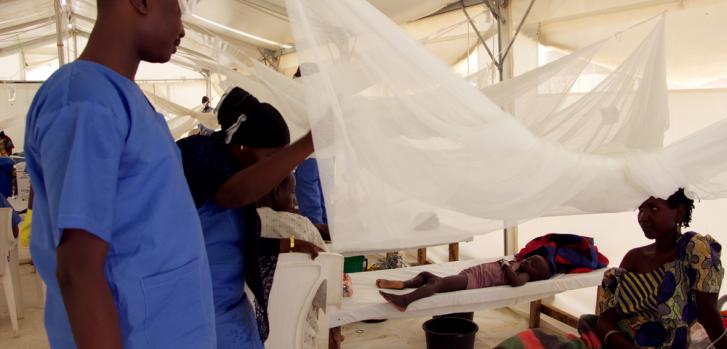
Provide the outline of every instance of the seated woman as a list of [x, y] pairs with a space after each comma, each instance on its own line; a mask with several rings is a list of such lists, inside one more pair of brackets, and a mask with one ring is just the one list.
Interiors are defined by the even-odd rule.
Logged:
[[[212, 277], [218, 348], [262, 348], [268, 334], [267, 315], [267, 301], [279, 252], [295, 251], [308, 253], [315, 257], [320, 249], [304, 240], [293, 244], [287, 239], [261, 239], [259, 218], [254, 203], [277, 185], [303, 160], [314, 150], [310, 134], [291, 145], [288, 128], [279, 112], [269, 104], [261, 103], [256, 98], [240, 88], [233, 88], [219, 103], [217, 117], [223, 130], [209, 136], [191, 136], [177, 142], [181, 152], [185, 176], [197, 208], [203, 232]], [[257, 312], [253, 310], [244, 292], [245, 284], [253, 293]]]
[[501, 343], [497, 348], [527, 348], [532, 346], [525, 343], [537, 343], [538, 347], [559, 348], [688, 348], [690, 343], [689, 327], [698, 320], [706, 330], [715, 348], [727, 348], [727, 340], [724, 327], [716, 305], [724, 271], [720, 261], [721, 246], [708, 235], [701, 235], [693, 232], [681, 233], [681, 228], [689, 226], [694, 205], [692, 200], [685, 196], [682, 188], [665, 200], [651, 197], [638, 207], [638, 222], [646, 237], [654, 242], [648, 245], [629, 250], [619, 267], [606, 271], [599, 294], [598, 304], [601, 311], [600, 316], [582, 316], [579, 322], [580, 339], [564, 339], [535, 330], [526, 331]]
[[298, 213], [295, 207], [296, 197], [296, 178], [291, 174], [269, 193], [257, 202], [258, 209], [257, 209], [261, 222], [261, 233], [263, 237], [270, 238], [288, 238], [292, 237], [298, 240], [310, 242], [325, 251], [329, 250], [325, 244], [324, 239], [330, 240], [327, 230], [323, 232], [306, 217]]
[[468, 289], [484, 288], [502, 285], [521, 286], [527, 282], [548, 279], [551, 274], [550, 267], [543, 256], [535, 255], [524, 260], [511, 263], [503, 260], [480, 264], [464, 270], [457, 275], [440, 277], [428, 272], [422, 272], [412, 279], [405, 281], [379, 279], [375, 281], [378, 288], [393, 289], [418, 288], [410, 293], [402, 295], [397, 295], [380, 291], [385, 300], [393, 305], [400, 311], [405, 311], [409, 304], [419, 299], [431, 296], [436, 293], [458, 291]]

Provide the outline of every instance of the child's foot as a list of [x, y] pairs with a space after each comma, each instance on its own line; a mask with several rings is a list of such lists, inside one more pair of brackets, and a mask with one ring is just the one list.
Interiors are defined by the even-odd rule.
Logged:
[[391, 280], [381, 279], [377, 279], [376, 281], [376, 285], [378, 288], [387, 289], [393, 289], [400, 290], [405, 288], [404, 283], [403, 281]]
[[407, 306], [408, 306], [401, 295], [397, 295], [388, 293], [381, 291], [379, 292], [386, 301], [396, 307], [397, 309], [398, 310], [402, 312], [406, 311]]

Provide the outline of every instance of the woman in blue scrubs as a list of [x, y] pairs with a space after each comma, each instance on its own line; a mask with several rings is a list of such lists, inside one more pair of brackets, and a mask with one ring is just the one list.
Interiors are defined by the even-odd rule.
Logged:
[[[307, 135], [291, 145], [288, 128], [279, 112], [269, 104], [259, 102], [256, 98], [240, 88], [233, 88], [221, 101], [217, 111], [222, 130], [210, 136], [193, 136], [177, 141], [181, 150], [186, 177], [198, 210], [205, 240], [213, 282], [218, 348], [262, 348], [269, 331], [267, 323], [267, 299], [278, 253], [293, 250], [308, 253], [315, 257], [320, 249], [306, 241], [296, 241], [292, 248], [290, 240], [260, 239], [260, 223], [255, 207], [256, 202], [286, 178], [313, 150], [311, 135]], [[258, 315], [258, 320], [243, 290], [245, 282], [253, 293]]]

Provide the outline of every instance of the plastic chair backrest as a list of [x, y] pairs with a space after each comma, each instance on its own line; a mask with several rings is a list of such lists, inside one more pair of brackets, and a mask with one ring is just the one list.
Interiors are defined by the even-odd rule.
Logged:
[[15, 246], [16, 240], [13, 235], [12, 228], [12, 208], [0, 208], [0, 275], [1, 277], [5, 269], [6, 263], [8, 263], [9, 253]]

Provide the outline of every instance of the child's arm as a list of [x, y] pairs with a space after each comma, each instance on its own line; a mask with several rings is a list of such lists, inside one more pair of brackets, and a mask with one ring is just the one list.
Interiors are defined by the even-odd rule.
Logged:
[[514, 287], [518, 287], [523, 285], [529, 281], [529, 275], [526, 273], [520, 273], [516, 272], [512, 269], [511, 265], [507, 263], [503, 263], [502, 266], [503, 271], [505, 274], [505, 278], [508, 284]]

